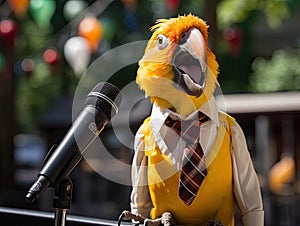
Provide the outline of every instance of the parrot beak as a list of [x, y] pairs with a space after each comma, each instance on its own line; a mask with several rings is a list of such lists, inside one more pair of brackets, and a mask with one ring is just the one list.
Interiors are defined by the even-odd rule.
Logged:
[[203, 36], [199, 30], [195, 28], [191, 28], [191, 29], [184, 33], [183, 34], [175, 51], [173, 56], [172, 63], [173, 70], [174, 74], [174, 81], [177, 85], [179, 89], [183, 89], [187, 94], [197, 97], [199, 97], [202, 93], [205, 85], [206, 79], [207, 63], [206, 65], [207, 57], [207, 52], [206, 43]]

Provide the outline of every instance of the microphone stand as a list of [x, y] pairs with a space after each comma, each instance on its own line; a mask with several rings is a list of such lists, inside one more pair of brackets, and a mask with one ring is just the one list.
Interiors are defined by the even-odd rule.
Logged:
[[[70, 175], [69, 175], [62, 179], [57, 182], [57, 183], [53, 184], [54, 190], [53, 200], [52, 205], [55, 211], [54, 220], [54, 226], [66, 226], [66, 220], [67, 210], [71, 208], [72, 197], [73, 185]], [[57, 146], [55, 143], [50, 149], [45, 158], [42, 164], [42, 168], [54, 152]], [[79, 161], [76, 159], [72, 161]]]
[[66, 218], [67, 210], [70, 209], [72, 200], [72, 196], [73, 184], [69, 176], [66, 178], [60, 181], [55, 185], [55, 189], [53, 199], [53, 208], [55, 209], [54, 224], [56, 226], [65, 226], [66, 224]]

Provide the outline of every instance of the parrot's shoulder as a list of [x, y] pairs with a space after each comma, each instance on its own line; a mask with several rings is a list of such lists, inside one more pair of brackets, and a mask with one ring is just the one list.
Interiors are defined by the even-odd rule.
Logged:
[[143, 122], [140, 126], [135, 135], [135, 143], [140, 143], [144, 142], [145, 138], [145, 136], [149, 136], [153, 134], [152, 133], [150, 125], [150, 120], [151, 116], [148, 116]]
[[222, 111], [218, 111], [219, 118], [220, 122], [226, 123], [226, 127], [231, 127], [235, 125], [236, 125], [237, 121], [236, 123], [236, 119], [227, 113]]
[[148, 134], [151, 132], [150, 123], [151, 116], [148, 116], [143, 122], [138, 130], [139, 135], [140, 134], [145, 134], [143, 135]]
[[134, 148], [135, 154], [142, 153], [144, 153], [144, 136], [143, 132], [144, 128], [144, 125], [143, 122], [135, 134], [134, 144]]
[[244, 133], [241, 127], [234, 117], [233, 117], [227, 113], [219, 111], [219, 120], [221, 124], [223, 124], [230, 136], [231, 138], [232, 136], [233, 140], [237, 141], [237, 140], [233, 138], [240, 137], [244, 137]]
[[144, 121], [137, 132], [135, 138], [135, 150], [142, 150], [146, 156], [148, 156], [156, 153], [156, 149], [157, 145], [154, 138], [150, 124], [150, 120], [151, 116], [148, 116]]

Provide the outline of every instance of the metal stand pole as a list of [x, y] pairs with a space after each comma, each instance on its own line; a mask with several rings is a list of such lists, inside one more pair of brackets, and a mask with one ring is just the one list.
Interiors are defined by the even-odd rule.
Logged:
[[71, 179], [67, 178], [56, 184], [55, 189], [55, 193], [53, 199], [53, 206], [55, 209], [55, 218], [54, 225], [57, 226], [65, 226], [66, 224], [66, 218], [67, 210], [71, 208], [72, 195], [73, 185]]

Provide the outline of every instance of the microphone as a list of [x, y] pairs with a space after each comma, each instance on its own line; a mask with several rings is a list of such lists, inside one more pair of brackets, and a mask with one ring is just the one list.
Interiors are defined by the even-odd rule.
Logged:
[[43, 192], [50, 186], [55, 184], [69, 175], [82, 158], [82, 153], [87, 150], [103, 129], [109, 120], [117, 113], [122, 97], [118, 88], [111, 84], [106, 82], [99, 82], [87, 96], [85, 103], [85, 107], [73, 123], [71, 127], [63, 139], [54, 151], [50, 150], [45, 159], [40, 172], [38, 173], [37, 178], [29, 190], [25, 198], [28, 203], [34, 203]]

